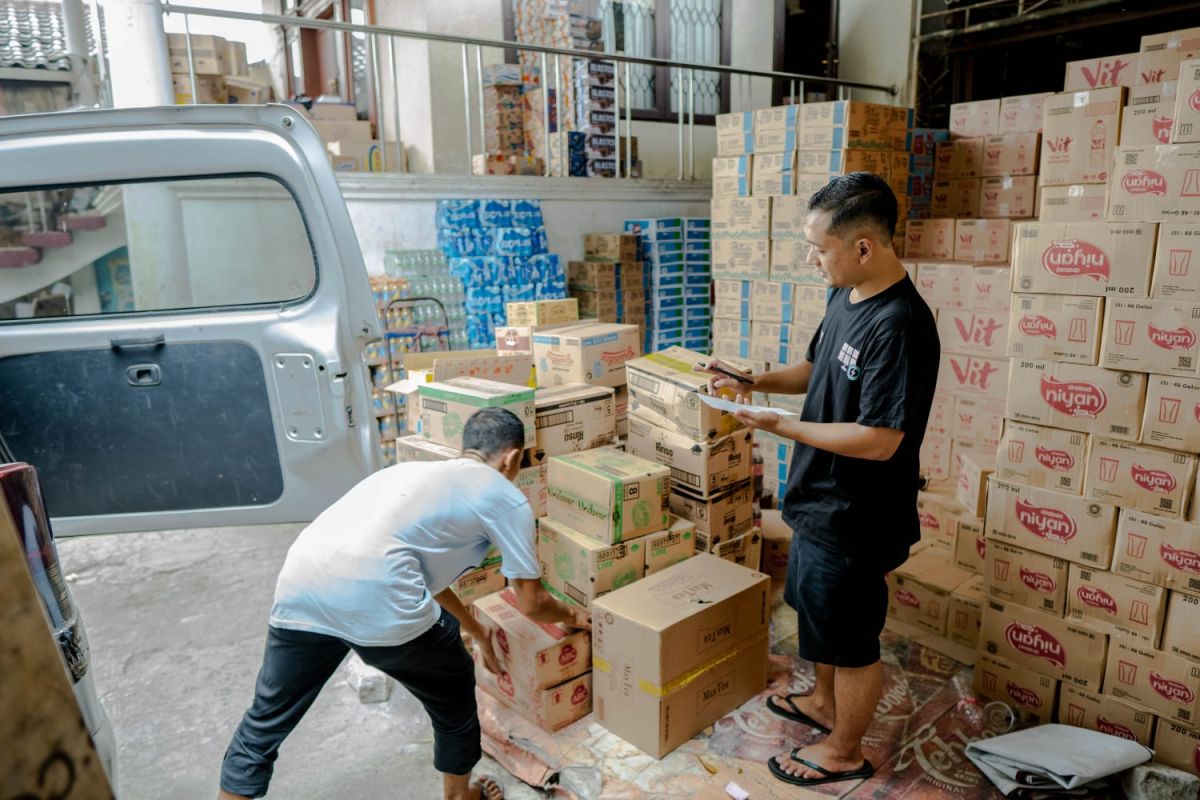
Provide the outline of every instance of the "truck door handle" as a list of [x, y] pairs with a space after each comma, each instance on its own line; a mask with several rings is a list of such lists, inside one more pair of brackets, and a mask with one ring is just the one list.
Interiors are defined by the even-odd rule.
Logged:
[[127, 382], [131, 385], [137, 387], [145, 387], [156, 386], [160, 384], [162, 379], [161, 370], [159, 364], [148, 363], [131, 366], [126, 371]]
[[120, 351], [124, 349], [141, 348], [157, 348], [165, 345], [165, 336], [161, 334], [137, 338], [116, 339], [110, 340], [110, 345], [113, 350]]

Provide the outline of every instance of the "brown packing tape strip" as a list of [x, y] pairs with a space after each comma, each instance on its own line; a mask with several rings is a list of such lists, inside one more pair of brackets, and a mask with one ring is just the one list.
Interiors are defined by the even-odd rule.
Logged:
[[[731, 661], [743, 653], [767, 640], [769, 636], [769, 631], [763, 631], [760, 635], [690, 670], [679, 677], [660, 686], [643, 680], [638, 681], [638, 689], [655, 698], [662, 698], [678, 691], [697, 680], [704, 673], [724, 663]], [[593, 654], [593, 668], [610, 675], [613, 667], [609, 662]]]

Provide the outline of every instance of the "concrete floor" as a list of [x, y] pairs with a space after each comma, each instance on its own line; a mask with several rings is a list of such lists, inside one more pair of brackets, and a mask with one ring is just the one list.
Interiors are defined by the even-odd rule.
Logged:
[[[221, 759], [232, 733], [251, 698], [262, 652], [275, 581], [285, 553], [302, 526], [284, 525], [65, 538], [58, 541], [63, 568], [87, 627], [95, 680], [118, 743], [119, 797], [128, 800], [215, 798]], [[280, 752], [269, 798], [441, 798], [441, 780], [432, 767], [432, 730], [421, 706], [403, 688], [396, 686], [387, 704], [363, 705], [348, 685], [343, 665]], [[501, 780], [509, 800], [527, 800], [545, 796], [520, 785], [487, 757], [478, 769]]]

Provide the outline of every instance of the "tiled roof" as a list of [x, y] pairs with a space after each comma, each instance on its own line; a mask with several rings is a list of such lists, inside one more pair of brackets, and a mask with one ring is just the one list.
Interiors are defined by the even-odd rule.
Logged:
[[[70, 63], [66, 55], [66, 37], [60, 3], [35, 0], [0, 0], [0, 67], [10, 67], [55, 70], [70, 70]], [[90, 17], [85, 14], [89, 45], [94, 45]]]

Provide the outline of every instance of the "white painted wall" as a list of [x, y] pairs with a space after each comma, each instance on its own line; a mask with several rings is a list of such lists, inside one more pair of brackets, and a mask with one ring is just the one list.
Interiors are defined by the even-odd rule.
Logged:
[[839, 45], [840, 53], [839, 78], [900, 87], [901, 91], [895, 98], [883, 92], [855, 89], [852, 96], [856, 99], [887, 103], [907, 103], [907, 87], [913, 14], [916, 0], [841, 0], [839, 15]]

